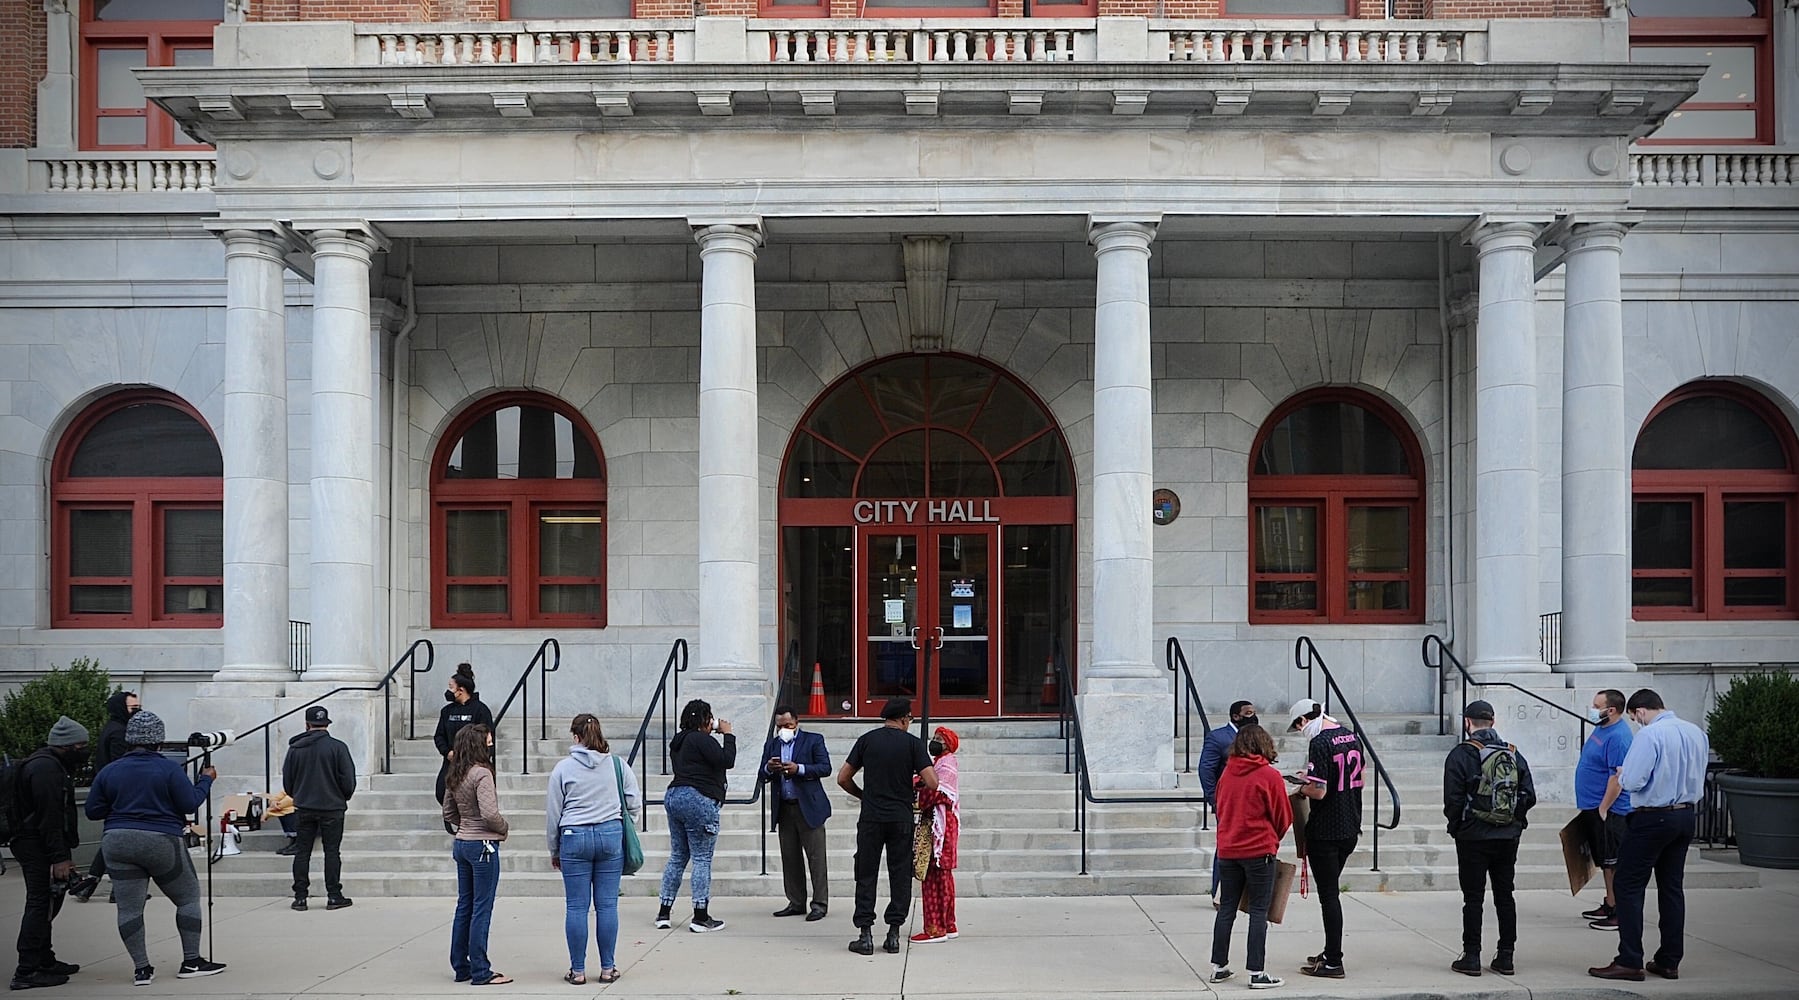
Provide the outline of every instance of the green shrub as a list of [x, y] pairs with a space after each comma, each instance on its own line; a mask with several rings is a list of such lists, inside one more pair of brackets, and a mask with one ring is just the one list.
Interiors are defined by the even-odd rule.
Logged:
[[[88, 728], [91, 744], [96, 743], [106, 719], [105, 702], [113, 691], [108, 674], [92, 659], [81, 658], [71, 661], [67, 668], [54, 667], [44, 676], [28, 681], [16, 691], [6, 695], [0, 706], [0, 750], [17, 760], [44, 745], [50, 730], [60, 716], [66, 715]], [[91, 772], [76, 776], [79, 783], [85, 783]]]
[[1711, 745], [1725, 764], [1755, 776], [1771, 778], [1799, 778], [1799, 739], [1795, 739], [1794, 720], [1799, 719], [1799, 677], [1787, 672], [1745, 674], [1734, 678], [1726, 691], [1719, 696], [1707, 720]]

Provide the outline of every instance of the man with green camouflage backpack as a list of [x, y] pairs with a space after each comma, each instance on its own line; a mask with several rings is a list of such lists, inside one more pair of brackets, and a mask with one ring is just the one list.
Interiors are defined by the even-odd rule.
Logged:
[[1482, 918], [1486, 883], [1490, 875], [1499, 926], [1497, 949], [1490, 968], [1499, 975], [1513, 975], [1517, 922], [1514, 894], [1518, 845], [1536, 798], [1529, 765], [1515, 747], [1502, 740], [1494, 727], [1495, 713], [1491, 703], [1478, 699], [1463, 710], [1465, 740], [1449, 752], [1444, 769], [1444, 807], [1449, 832], [1456, 842], [1459, 882], [1463, 895], [1463, 954], [1450, 968], [1469, 976], [1481, 976]]

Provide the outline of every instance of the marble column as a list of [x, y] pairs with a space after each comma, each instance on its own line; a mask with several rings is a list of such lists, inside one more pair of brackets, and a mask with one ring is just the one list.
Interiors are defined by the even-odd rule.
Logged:
[[282, 683], [288, 680], [289, 537], [285, 266], [286, 241], [274, 232], [239, 229], [221, 234], [226, 246], [226, 273], [224, 423], [220, 435], [223, 463], [223, 664], [216, 681]]
[[1152, 506], [1153, 473], [1149, 279], [1150, 248], [1157, 227], [1140, 221], [1096, 222], [1089, 229], [1097, 263], [1095, 311], [1093, 497], [1093, 588], [1090, 656], [1081, 673], [1080, 712], [1095, 784], [1107, 787], [1159, 787], [1171, 783], [1172, 751], [1164, 730], [1151, 722], [1167, 712], [1168, 680], [1154, 659]]
[[1576, 225], [1566, 240], [1562, 416], [1562, 618], [1560, 672], [1622, 672], [1636, 669], [1626, 653], [1626, 626], [1630, 613], [1629, 515], [1630, 509], [1630, 438], [1624, 416], [1624, 360], [1621, 279], [1622, 243], [1628, 227], [1615, 221]]
[[1527, 673], [1548, 671], [1539, 654], [1539, 471], [1537, 465], [1537, 358], [1533, 310], [1535, 240], [1540, 227], [1534, 223], [1506, 222], [1484, 224], [1472, 235], [1478, 256], [1478, 311], [1476, 335], [1475, 424], [1474, 658], [1470, 669], [1477, 673]]
[[378, 680], [379, 670], [372, 655], [374, 538], [376, 517], [373, 460], [373, 382], [370, 310], [370, 268], [377, 241], [372, 232], [327, 229], [311, 232], [315, 275], [312, 341], [311, 460], [310, 494], [312, 665], [305, 678], [310, 682], [361, 683]]

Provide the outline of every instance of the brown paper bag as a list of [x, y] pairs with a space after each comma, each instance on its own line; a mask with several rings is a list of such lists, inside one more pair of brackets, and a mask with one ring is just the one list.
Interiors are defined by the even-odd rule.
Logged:
[[1577, 896], [1593, 876], [1595, 868], [1594, 862], [1589, 855], [1581, 819], [1578, 815], [1561, 829], [1559, 836], [1571, 894]]
[[1309, 818], [1310, 800], [1302, 793], [1296, 790], [1289, 795], [1293, 824], [1292, 831], [1297, 857], [1303, 859], [1307, 857], [1307, 846], [1305, 834], [1305, 827]]
[[[1277, 861], [1277, 866], [1267, 919], [1269, 923], [1279, 924], [1283, 921], [1287, 904], [1298, 870], [1297, 865], [1284, 861]], [[1239, 912], [1246, 914], [1251, 912], [1247, 885], [1238, 905]]]

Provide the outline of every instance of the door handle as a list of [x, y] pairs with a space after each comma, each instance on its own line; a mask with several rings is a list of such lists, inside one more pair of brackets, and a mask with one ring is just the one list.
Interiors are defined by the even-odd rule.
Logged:
[[910, 645], [912, 649], [917, 650], [921, 648], [919, 641], [918, 635], [920, 628], [915, 626], [909, 630], [911, 636]]
[[933, 649], [938, 650], [942, 650], [944, 643], [944, 630], [942, 626], [938, 626], [934, 628], [935, 638]]

